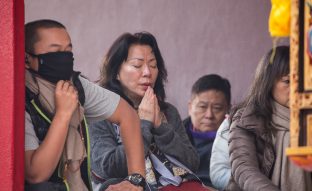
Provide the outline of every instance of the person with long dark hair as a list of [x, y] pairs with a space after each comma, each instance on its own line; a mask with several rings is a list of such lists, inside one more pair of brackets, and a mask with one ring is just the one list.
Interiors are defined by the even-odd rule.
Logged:
[[233, 176], [227, 188], [229, 190], [233, 190], [233, 178], [240, 188], [247, 191], [262, 190], [302, 191], [311, 190], [311, 175], [290, 162], [285, 153], [285, 149], [289, 146], [289, 119], [290, 115], [289, 108], [289, 46], [278, 46], [273, 50], [269, 51], [259, 65], [256, 71], [256, 74], [249, 93], [244, 101], [234, 109], [231, 119], [229, 142], [229, 151], [231, 163], [232, 174]]
[[[145, 153], [146, 179], [147, 185], [146, 190], [187, 190], [182, 187], [188, 185], [199, 190], [204, 188], [199, 181], [189, 181], [196, 179], [196, 175], [192, 173], [197, 170], [199, 163], [199, 158], [196, 151], [193, 147], [189, 140], [177, 109], [172, 105], [165, 101], [165, 93], [164, 84], [167, 79], [167, 73], [163, 59], [154, 36], [147, 32], [142, 32], [133, 34], [127, 33], [123, 34], [115, 41], [106, 54], [104, 63], [101, 74], [100, 85], [118, 94], [126, 100], [136, 109], [141, 120], [141, 129], [144, 142]], [[91, 139], [93, 183], [100, 190], [104, 189], [109, 185], [124, 179], [127, 175], [127, 170], [126, 159], [123, 145], [119, 135], [120, 129], [118, 125], [105, 120], [91, 125]], [[126, 178], [134, 184], [141, 181], [134, 177]]]

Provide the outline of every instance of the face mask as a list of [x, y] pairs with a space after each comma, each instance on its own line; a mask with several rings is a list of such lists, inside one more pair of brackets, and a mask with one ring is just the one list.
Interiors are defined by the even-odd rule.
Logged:
[[53, 83], [57, 83], [60, 80], [69, 80], [73, 72], [73, 60], [74, 60], [72, 52], [48, 52], [50, 53], [41, 54], [37, 55], [31, 54], [30, 55], [38, 58], [38, 71], [37, 73], [43, 78]]

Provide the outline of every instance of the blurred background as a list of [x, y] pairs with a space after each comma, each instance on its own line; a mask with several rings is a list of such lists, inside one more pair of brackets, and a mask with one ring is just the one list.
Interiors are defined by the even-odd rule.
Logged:
[[167, 100], [178, 108], [182, 118], [187, 117], [187, 104], [190, 97], [191, 86], [201, 75], [216, 73], [226, 78], [231, 82], [232, 90], [232, 104], [238, 103], [246, 94], [254, 74], [256, 66], [261, 58], [273, 45], [268, 30], [268, 19], [271, 6], [269, 0], [158, 0], [94, 0], [90, 1], [80, 0], [52, 0], [48, 1], [36, 0], [25, 0], [25, 22], [41, 19], [54, 19], [64, 24], [71, 36], [74, 49], [75, 63], [75, 69], [81, 72], [92, 81], [97, 80], [104, 55], [115, 39], [124, 32], [133, 32], [147, 31], [153, 34], [156, 38], [168, 71], [168, 81], [166, 85]]

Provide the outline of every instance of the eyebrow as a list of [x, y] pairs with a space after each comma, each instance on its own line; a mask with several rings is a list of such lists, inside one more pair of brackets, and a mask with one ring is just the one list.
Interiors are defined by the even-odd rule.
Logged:
[[[199, 101], [198, 104], [209, 104], [209, 100], [208, 102], [203, 101]], [[220, 103], [211, 103], [214, 105], [224, 106], [226, 104]]]
[[199, 101], [198, 104], [208, 104], [208, 102], [203, 101]]
[[144, 59], [145, 58], [134, 57], [132, 58], [127, 59], [128, 61], [133, 60], [138, 60], [143, 61]]

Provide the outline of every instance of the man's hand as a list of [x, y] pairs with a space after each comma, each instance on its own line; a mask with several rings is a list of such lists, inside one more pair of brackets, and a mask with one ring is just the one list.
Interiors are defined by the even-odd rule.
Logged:
[[78, 93], [70, 82], [61, 80], [56, 84], [55, 97], [55, 103], [56, 113], [59, 113], [63, 115], [70, 116], [71, 118], [71, 116], [77, 107], [78, 105]]
[[143, 188], [139, 186], [136, 186], [132, 184], [128, 181], [124, 180], [126, 181], [123, 181], [119, 183], [114, 185], [110, 185], [106, 190], [107, 191], [143, 191]]

